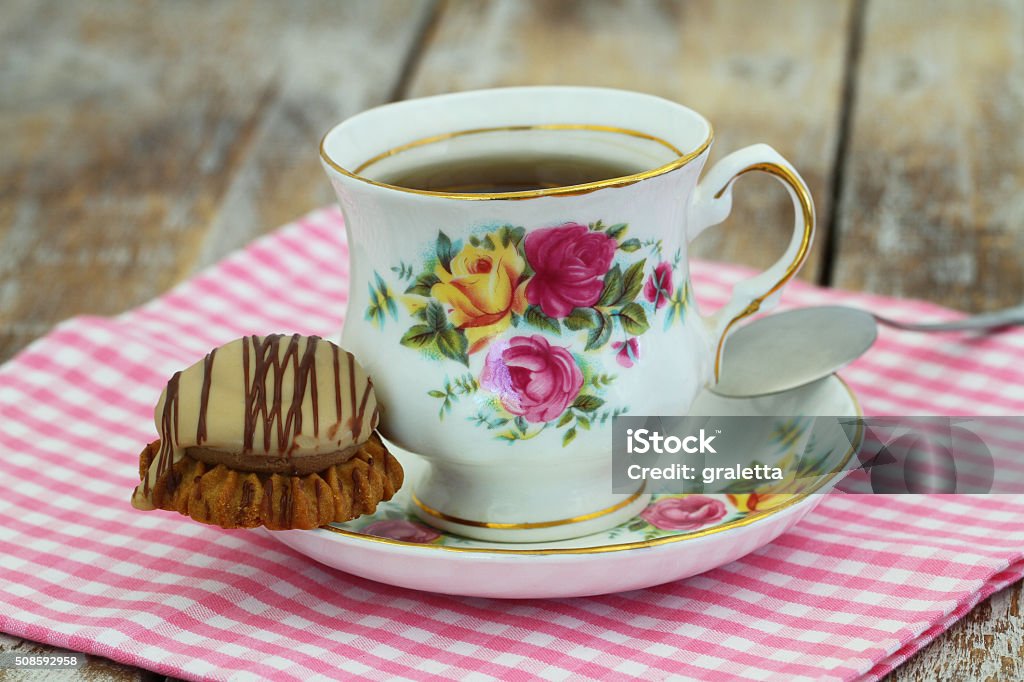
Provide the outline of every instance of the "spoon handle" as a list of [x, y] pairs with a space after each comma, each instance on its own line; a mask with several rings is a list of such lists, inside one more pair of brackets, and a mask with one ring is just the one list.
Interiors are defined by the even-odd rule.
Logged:
[[985, 331], [1007, 326], [1024, 324], [1024, 304], [1010, 308], [979, 314], [951, 322], [931, 323], [905, 323], [874, 314], [875, 319], [880, 323], [892, 327], [908, 331], [925, 332], [970, 331], [974, 330]]

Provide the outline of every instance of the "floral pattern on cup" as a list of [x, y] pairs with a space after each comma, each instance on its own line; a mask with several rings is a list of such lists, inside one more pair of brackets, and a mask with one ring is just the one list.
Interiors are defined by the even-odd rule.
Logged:
[[401, 262], [390, 269], [398, 279], [389, 283], [377, 272], [370, 288], [366, 318], [381, 328], [389, 319], [398, 320], [399, 301], [413, 320], [399, 342], [439, 362], [455, 362], [469, 369], [471, 357], [483, 357], [482, 370], [446, 375], [444, 385], [428, 393], [440, 402], [439, 419], [444, 419], [462, 398], [474, 393], [475, 414], [466, 417], [508, 443], [532, 438], [548, 428], [561, 430], [563, 447], [579, 433], [629, 410], [627, 405], [607, 405], [604, 394], [617, 375], [603, 370], [611, 361], [627, 371], [641, 362], [640, 341], [657, 315], [665, 316], [664, 328], [681, 321], [689, 304], [687, 284], [675, 288], [672, 276], [683, 267], [679, 250], [669, 261], [662, 258], [662, 241], [627, 238], [628, 225], [597, 222], [588, 225], [572, 222], [532, 230], [508, 225], [477, 230], [462, 241], [441, 231], [418, 265]]
[[718, 521], [726, 515], [726, 506], [721, 500], [702, 495], [689, 495], [682, 497], [674, 497], [661, 499], [651, 504], [641, 512], [640, 516], [649, 524], [663, 530], [694, 530]]

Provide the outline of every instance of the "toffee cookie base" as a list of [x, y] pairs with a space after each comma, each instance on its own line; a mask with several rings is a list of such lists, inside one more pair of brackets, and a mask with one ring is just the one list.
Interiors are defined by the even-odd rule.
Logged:
[[[374, 433], [352, 458], [315, 473], [300, 475], [249, 472], [232, 469], [223, 464], [211, 465], [185, 455], [154, 483], [150, 492], [151, 507], [178, 512], [200, 522], [227, 528], [247, 528], [264, 526], [271, 530], [310, 529], [332, 522], [343, 522], [375, 511], [379, 502], [389, 500], [402, 485], [404, 474], [401, 466]], [[144, 479], [160, 450], [160, 440], [147, 446], [140, 456], [140, 479]], [[137, 490], [132, 504], [142, 508], [135, 500], [142, 492]]]

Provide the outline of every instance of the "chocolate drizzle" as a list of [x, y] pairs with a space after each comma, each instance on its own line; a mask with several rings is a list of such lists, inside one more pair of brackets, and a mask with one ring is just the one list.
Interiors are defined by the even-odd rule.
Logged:
[[196, 444], [201, 446], [207, 438], [207, 415], [210, 390], [212, 382], [212, 371], [215, 355], [217, 349], [213, 349], [204, 359], [204, 373], [201, 388], [201, 395], [197, 426]]
[[357, 431], [359, 428], [355, 422], [356, 416], [356, 388], [354, 380], [355, 373], [354, 366], [354, 357], [350, 354], [348, 359], [350, 382], [350, 407], [352, 411], [351, 421], [349, 425], [355, 439], [358, 439]]
[[[277, 426], [276, 452], [291, 454], [295, 447], [295, 438], [303, 432], [302, 405], [308, 392], [312, 404], [313, 424], [313, 436], [319, 435], [318, 401], [316, 371], [316, 347], [321, 338], [314, 336], [309, 337], [303, 351], [299, 351], [301, 337], [297, 334], [290, 337], [282, 355], [281, 351], [282, 335], [271, 335], [264, 337], [250, 336], [243, 339], [243, 368], [245, 372], [243, 451], [248, 453], [253, 450], [258, 421], [262, 420], [263, 450], [271, 453], [273, 429]], [[292, 370], [293, 391], [286, 405], [283, 394], [284, 376], [290, 366]], [[272, 395], [268, 395], [268, 384], [273, 381]], [[248, 361], [252, 345], [252, 362]]]
[[353, 438], [358, 442], [360, 435], [363, 420], [369, 396], [372, 390], [372, 382], [368, 380], [365, 388], [362, 397], [355, 419], [353, 426]]
[[[342, 402], [340, 382], [339, 353], [338, 346], [331, 345], [333, 353], [334, 389], [336, 412], [336, 420], [340, 423], [342, 412]], [[333, 434], [330, 435], [333, 439]]]
[[[160, 431], [163, 436], [160, 443], [160, 451], [157, 458], [157, 479], [161, 478], [171, 469], [173, 464], [172, 457], [173, 451], [178, 439], [179, 416], [178, 401], [179, 384], [182, 372], [178, 371], [172, 376], [167, 385], [165, 399], [161, 416]], [[149, 475], [143, 479], [143, 490], [147, 497], [150, 493], [150, 484]]]

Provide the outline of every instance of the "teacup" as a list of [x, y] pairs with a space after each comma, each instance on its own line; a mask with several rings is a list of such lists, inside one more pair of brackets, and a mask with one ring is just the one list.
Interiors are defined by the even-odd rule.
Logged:
[[[382, 411], [381, 432], [393, 443], [430, 460], [430, 474], [414, 485], [413, 500], [422, 519], [445, 530], [485, 540], [534, 542], [581, 536], [611, 527], [640, 512], [649, 496], [642, 488], [626, 495], [611, 492], [611, 421], [620, 414], [684, 414], [700, 390], [716, 378], [726, 337], [737, 322], [774, 304], [784, 284], [801, 268], [814, 232], [814, 211], [808, 188], [793, 167], [769, 146], [757, 144], [727, 155], [699, 180], [713, 140], [708, 120], [685, 106], [650, 95], [607, 89], [572, 87], [522, 87], [450, 94], [390, 104], [355, 115], [328, 131], [321, 144], [321, 158], [344, 213], [350, 249], [350, 299], [341, 341], [373, 376]], [[755, 169], [777, 177], [789, 191], [797, 214], [793, 234], [783, 256], [766, 271], [735, 286], [729, 303], [708, 317], [698, 313], [690, 283], [686, 248], [697, 235], [730, 214], [733, 180]], [[411, 167], [512, 153], [541, 153], [548, 150], [586, 159], [613, 161], [639, 170], [626, 176], [517, 192], [472, 193], [393, 186], [381, 180]]]

